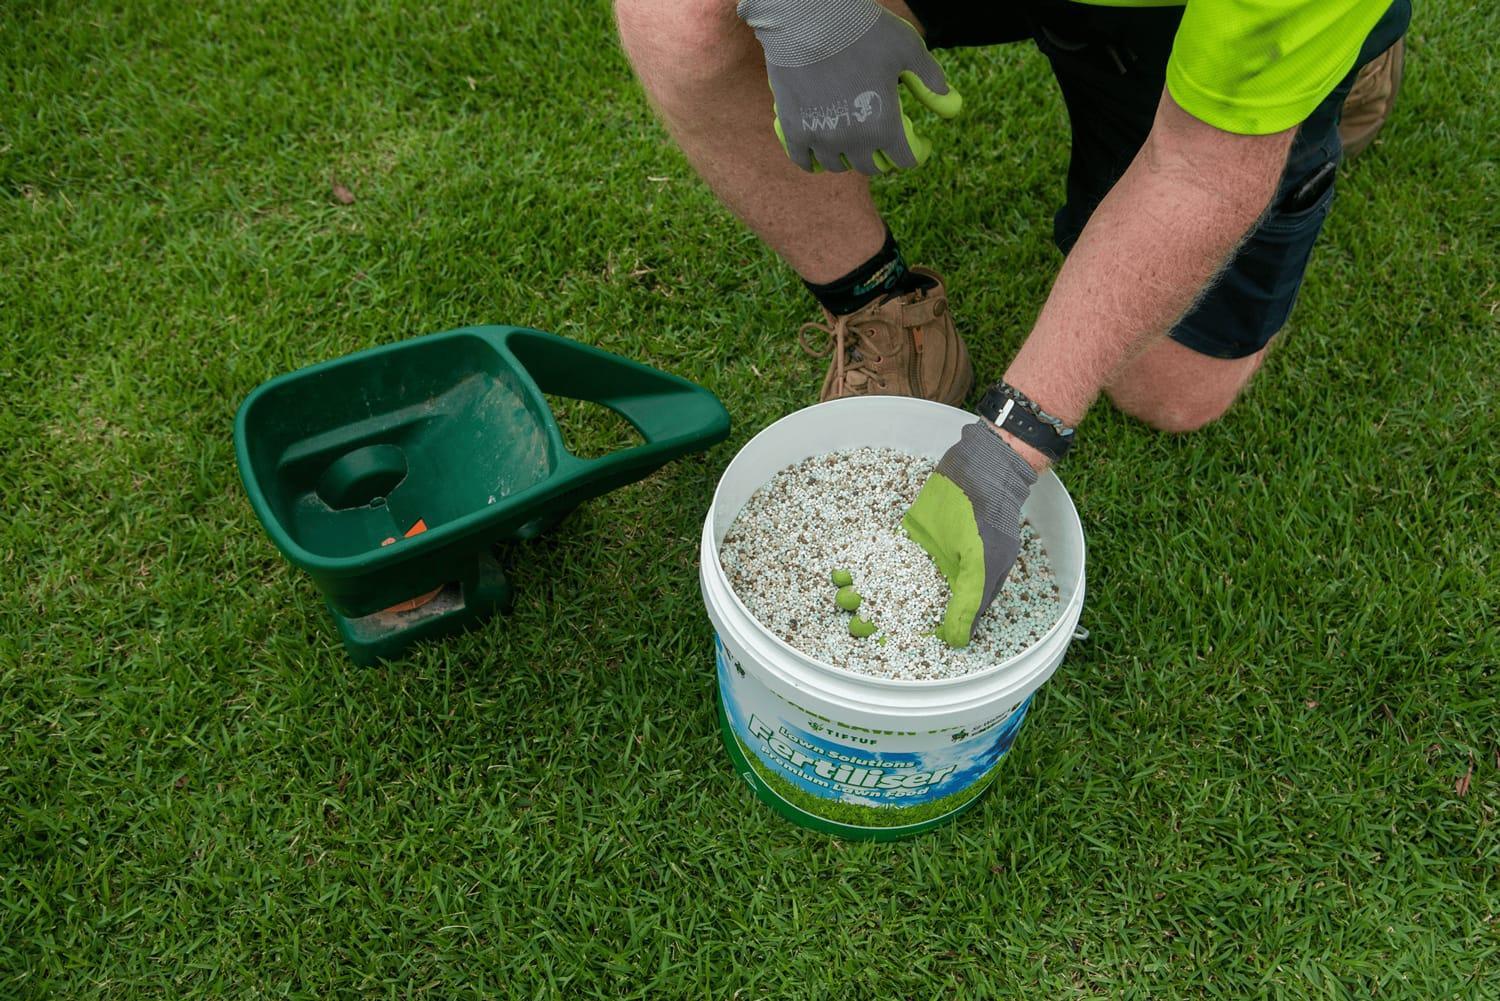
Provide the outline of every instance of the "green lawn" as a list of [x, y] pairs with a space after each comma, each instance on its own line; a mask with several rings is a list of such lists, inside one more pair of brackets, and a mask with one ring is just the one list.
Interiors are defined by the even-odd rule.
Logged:
[[[1496, 15], [1492, 4], [1420, 3], [1412, 33], [1406, 90], [1381, 144], [1341, 174], [1338, 202], [1283, 346], [1230, 417], [1194, 437], [1161, 438], [1100, 407], [1063, 472], [1091, 541], [1088, 630], [1038, 700], [991, 793], [956, 824], [894, 846], [844, 843], [789, 827], [733, 775], [716, 731], [712, 639], [695, 582], [697, 533], [716, 478], [739, 442], [814, 396], [823, 374], [792, 336], [813, 309], [797, 280], [713, 202], [663, 136], [617, 48], [606, 4], [21, 3], [0, 10], [0, 997], [264, 996], [709, 998], [1500, 997], [1500, 521]], [[736, 420], [732, 441], [583, 509], [555, 534], [506, 554], [520, 592], [513, 616], [377, 669], [351, 666], [312, 587], [274, 552], [247, 505], [234, 464], [230, 422], [243, 396], [268, 376], [369, 346], [476, 322], [531, 324], [643, 359], [711, 386]], [[909, 257], [945, 271], [982, 377], [998, 375], [1042, 301], [1058, 261], [1048, 236], [1066, 157], [1066, 119], [1043, 59], [1021, 46], [943, 57], [968, 104], [924, 169], [878, 186]]]

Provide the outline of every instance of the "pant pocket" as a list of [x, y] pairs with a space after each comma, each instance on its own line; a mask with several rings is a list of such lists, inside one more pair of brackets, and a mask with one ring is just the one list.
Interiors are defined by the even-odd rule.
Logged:
[[1242, 275], [1246, 299], [1261, 306], [1260, 330], [1257, 335], [1263, 345], [1285, 324], [1298, 298], [1313, 248], [1331, 208], [1334, 197], [1334, 171], [1329, 171], [1319, 190], [1299, 193], [1295, 191], [1265, 218], [1247, 240], [1235, 263]]
[[1245, 357], [1260, 350], [1284, 325], [1297, 300], [1311, 253], [1335, 197], [1331, 171], [1325, 184], [1300, 196], [1297, 187], [1283, 194], [1278, 203], [1247, 238], [1206, 295], [1173, 331], [1174, 339], [1211, 356], [1229, 358]]

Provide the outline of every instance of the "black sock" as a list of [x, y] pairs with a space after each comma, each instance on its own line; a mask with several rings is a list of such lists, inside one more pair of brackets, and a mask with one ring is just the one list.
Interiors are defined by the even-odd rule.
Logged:
[[851, 313], [880, 298], [893, 294], [903, 294], [936, 284], [929, 277], [912, 272], [907, 266], [888, 227], [884, 244], [873, 257], [847, 274], [827, 284], [804, 283], [822, 306], [835, 316]]

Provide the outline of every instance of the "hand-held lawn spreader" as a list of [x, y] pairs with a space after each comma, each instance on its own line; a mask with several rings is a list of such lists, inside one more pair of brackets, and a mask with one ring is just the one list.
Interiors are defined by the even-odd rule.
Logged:
[[[241, 405], [234, 425], [238, 464], [253, 510], [288, 561], [308, 573], [324, 595], [352, 659], [362, 664], [393, 656], [419, 639], [452, 633], [509, 608], [513, 590], [490, 551], [496, 543], [532, 538], [556, 525], [581, 502], [643, 478], [671, 460], [721, 441], [729, 434], [729, 416], [712, 392], [677, 377], [557, 335], [511, 326], [473, 326], [374, 348], [276, 377], [256, 388]], [[597, 458], [583, 459], [569, 452], [544, 393], [599, 403], [622, 415], [642, 436], [642, 443]]]

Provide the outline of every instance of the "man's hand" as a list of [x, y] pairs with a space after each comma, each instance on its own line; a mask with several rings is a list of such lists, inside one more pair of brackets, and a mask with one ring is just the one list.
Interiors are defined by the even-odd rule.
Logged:
[[944, 74], [913, 27], [872, 0], [739, 0], [737, 12], [755, 32], [763, 47], [776, 110], [775, 132], [789, 156], [802, 170], [857, 171], [868, 175], [918, 165], [930, 155], [931, 143], [916, 134], [908, 116], [903, 112], [898, 84], [902, 83], [927, 107], [944, 118], [952, 118], [961, 109], [961, 96], [947, 85]]
[[985, 421], [979, 421], [964, 428], [959, 441], [944, 454], [903, 519], [903, 528], [930, 555], [950, 585], [951, 597], [936, 635], [952, 648], [968, 645], [978, 618], [988, 609], [1013, 565], [1020, 549], [1019, 529], [1021, 508], [1038, 474]]

